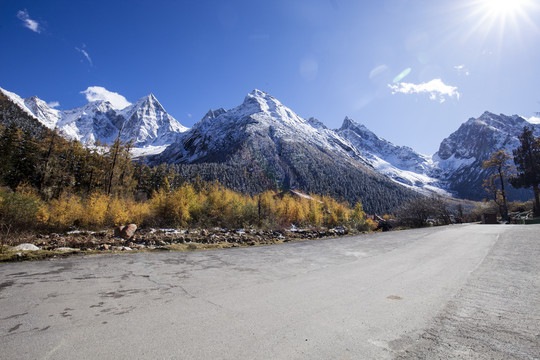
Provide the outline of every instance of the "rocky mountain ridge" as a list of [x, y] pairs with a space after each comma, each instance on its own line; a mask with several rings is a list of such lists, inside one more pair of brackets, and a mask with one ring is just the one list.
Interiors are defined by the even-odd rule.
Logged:
[[[123, 109], [115, 109], [108, 101], [93, 101], [79, 108], [61, 111], [50, 107], [37, 96], [25, 99], [0, 88], [0, 95], [9, 106], [33, 117], [42, 125], [50, 129], [56, 128], [67, 137], [89, 145], [98, 142], [111, 143], [119, 134], [123, 141], [133, 141], [135, 155], [152, 155], [149, 162], [156, 164], [164, 162], [181, 166], [186, 174], [202, 172], [211, 180], [212, 174], [225, 171], [238, 173], [233, 181], [240, 190], [255, 188], [255, 180], [261, 182], [264, 187], [298, 187], [308, 191], [329, 192], [336, 181], [328, 178], [333, 171], [348, 179], [353, 173], [365, 180], [365, 176], [387, 188], [399, 185], [426, 194], [436, 193], [478, 200], [486, 196], [480, 185], [486, 175], [481, 165], [494, 151], [503, 148], [511, 152], [518, 144], [518, 136], [525, 126], [533, 127], [536, 136], [540, 136], [540, 125], [532, 124], [522, 117], [501, 115], [486, 112], [477, 118], [471, 118], [442, 142], [438, 151], [432, 156], [420, 154], [408, 147], [397, 146], [375, 134], [363, 125], [347, 117], [340, 129], [332, 130], [315, 118], [303, 119], [272, 96], [257, 89], [247, 95], [241, 105], [229, 110], [221, 109], [211, 110], [189, 130], [169, 115], [152, 93]], [[360, 196], [354, 191], [341, 190], [335, 194], [351, 200]], [[241, 185], [240, 172], [252, 177], [253, 186]], [[515, 198], [527, 199], [527, 192], [510, 190]], [[220, 173], [221, 180], [229, 181]]]
[[154, 147], [164, 147], [174, 142], [182, 132], [188, 129], [182, 125], [166, 111], [153, 94], [148, 95], [123, 109], [116, 109], [110, 102], [103, 100], [92, 101], [78, 108], [63, 110], [59, 110], [52, 108], [44, 101], [35, 96], [23, 99], [16, 94], [0, 88], [0, 95], [12, 103], [20, 107], [22, 111], [38, 120], [41, 124], [50, 129], [56, 129], [67, 138], [77, 140], [86, 145], [93, 145], [98, 142], [106, 144], [110, 144], [119, 136], [121, 140], [125, 142], [132, 141], [135, 148]]

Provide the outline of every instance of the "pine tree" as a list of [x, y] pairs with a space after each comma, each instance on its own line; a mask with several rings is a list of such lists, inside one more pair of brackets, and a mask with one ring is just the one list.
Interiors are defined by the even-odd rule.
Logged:
[[517, 188], [526, 188], [533, 187], [535, 202], [534, 212], [535, 216], [540, 216], [540, 190], [539, 186], [540, 182], [540, 139], [533, 136], [532, 128], [524, 127], [523, 132], [519, 137], [520, 145], [517, 149], [513, 151], [514, 159], [518, 174], [510, 179], [510, 183]]

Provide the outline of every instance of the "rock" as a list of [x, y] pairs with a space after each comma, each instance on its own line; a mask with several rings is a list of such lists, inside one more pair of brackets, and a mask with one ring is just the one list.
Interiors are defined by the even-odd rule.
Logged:
[[27, 243], [23, 243], [13, 248], [13, 250], [18, 251], [36, 251], [41, 249], [33, 244]]
[[102, 244], [102, 249], [105, 250], [109, 250], [110, 246], [109, 244]]
[[126, 240], [129, 240], [133, 238], [136, 230], [137, 230], [137, 225], [133, 224], [130, 224], [123, 227], [120, 232], [120, 237]]

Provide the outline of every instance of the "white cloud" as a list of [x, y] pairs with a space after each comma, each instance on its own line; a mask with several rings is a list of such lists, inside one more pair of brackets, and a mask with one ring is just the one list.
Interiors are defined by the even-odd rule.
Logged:
[[103, 87], [99, 86], [92, 86], [83, 91], [80, 92], [85, 95], [87, 100], [90, 102], [100, 100], [105, 100], [110, 102], [115, 109], [122, 109], [132, 104], [125, 98], [125, 97], [117, 93], [109, 91]]
[[417, 84], [409, 83], [403, 83], [403, 82], [393, 85], [388, 85], [392, 90], [392, 94], [400, 93], [407, 94], [416, 94], [425, 93], [429, 94], [430, 99], [441, 103], [445, 102], [447, 96], [450, 98], [455, 97], [459, 100], [460, 95], [456, 87], [444, 84], [441, 79], [434, 79], [426, 83]]
[[91, 66], [93, 66], [93, 64], [92, 60], [89, 55], [87, 51], [84, 50], [84, 46], [85, 48], [84, 44], [82, 49], [77, 47], [75, 47], [76, 50], [82, 54], [86, 58], [90, 65]]
[[55, 108], [60, 106], [60, 103], [57, 101], [50, 101], [52, 102], [48, 102], [47, 105], [51, 108]]
[[192, 118], [192, 114], [190, 112], [189, 114], [188, 112], [187, 117], [191, 119]]
[[29, 29], [37, 33], [41, 32], [40, 24], [36, 21], [30, 18], [28, 11], [26, 9], [22, 10], [19, 10], [17, 14], [17, 18], [18, 18], [22, 21], [24, 26]]
[[540, 124], [540, 117], [533, 116], [526, 120], [530, 123], [533, 124]]

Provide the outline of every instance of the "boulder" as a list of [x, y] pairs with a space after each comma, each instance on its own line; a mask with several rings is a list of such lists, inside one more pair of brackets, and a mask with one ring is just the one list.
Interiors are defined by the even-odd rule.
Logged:
[[130, 225], [123, 226], [120, 231], [120, 237], [126, 240], [128, 240], [132, 239], [134, 235], [137, 228], [136, 224], [128, 224]]
[[27, 243], [23, 243], [13, 248], [13, 250], [18, 251], [36, 251], [41, 249], [33, 244]]

